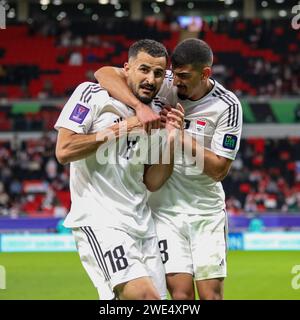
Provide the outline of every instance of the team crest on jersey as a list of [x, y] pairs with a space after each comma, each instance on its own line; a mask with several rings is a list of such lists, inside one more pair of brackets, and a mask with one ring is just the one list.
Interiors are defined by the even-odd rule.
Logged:
[[199, 119], [196, 119], [196, 131], [199, 132], [203, 131], [206, 126], [207, 122], [206, 119], [201, 118], [197, 118]]
[[237, 136], [230, 134], [225, 134], [223, 141], [223, 147], [227, 149], [234, 150], [236, 148], [237, 142]]
[[89, 111], [89, 109], [88, 108], [83, 106], [77, 103], [72, 113], [69, 118], [71, 120], [80, 124], [82, 124], [82, 123], [86, 117]]

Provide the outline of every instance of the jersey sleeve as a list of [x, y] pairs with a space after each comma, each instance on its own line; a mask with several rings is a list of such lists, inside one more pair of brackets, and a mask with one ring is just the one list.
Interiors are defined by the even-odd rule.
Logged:
[[[77, 133], [87, 133], [92, 126], [95, 116], [96, 111], [95, 108], [99, 108], [107, 101], [108, 97], [107, 92], [104, 90], [97, 84], [89, 82], [84, 82], [77, 87], [63, 108], [59, 117], [54, 127], [57, 131], [60, 128], [66, 128], [73, 131]], [[97, 105], [91, 103], [91, 98], [96, 94], [99, 99]]]
[[176, 89], [173, 85], [173, 73], [169, 70], [167, 70], [165, 76], [165, 78], [159, 91], [157, 95], [157, 99], [161, 100], [165, 106], [167, 104], [172, 106], [176, 106], [177, 100], [177, 93]]
[[216, 154], [232, 160], [234, 160], [239, 149], [242, 129], [242, 120], [243, 122], [242, 108], [239, 102], [230, 106], [223, 112], [218, 121], [216, 129], [212, 139], [211, 146], [211, 150]]

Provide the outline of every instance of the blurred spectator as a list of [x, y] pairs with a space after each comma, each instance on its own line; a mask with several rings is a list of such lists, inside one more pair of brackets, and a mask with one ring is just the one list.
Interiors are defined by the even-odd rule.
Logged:
[[85, 59], [87, 63], [96, 63], [100, 61], [96, 54], [92, 52], [88, 52], [88, 53]]
[[56, 160], [52, 157], [51, 157], [46, 164], [46, 167], [45, 167], [48, 180], [51, 181], [53, 181], [57, 176], [57, 168], [58, 164]]
[[71, 45], [71, 41], [72, 35], [71, 31], [68, 30], [61, 34], [60, 39], [60, 45], [63, 47], [70, 47]]
[[300, 122], [300, 103], [295, 110], [295, 120], [296, 122]]
[[82, 65], [83, 59], [82, 55], [79, 51], [75, 51], [70, 54], [69, 63], [70, 66], [78, 66]]
[[87, 80], [88, 81], [95, 82], [94, 71], [92, 70], [87, 70], [85, 75]]
[[226, 200], [226, 208], [229, 215], [230, 216], [237, 216], [241, 214], [241, 211], [242, 207], [240, 202], [237, 198], [233, 197], [230, 197], [230, 198]]
[[6, 214], [10, 199], [8, 194], [7, 194], [5, 190], [4, 185], [1, 181], [0, 183], [0, 215], [4, 215]]
[[72, 42], [73, 46], [78, 47], [84, 46], [83, 45], [83, 40], [81, 36], [76, 36], [73, 40]]
[[57, 218], [65, 218], [67, 214], [67, 209], [57, 200], [56, 202], [55, 200], [54, 207], [54, 211], [53, 216]]
[[2, 82], [2, 80], [4, 80], [7, 74], [7, 73], [4, 66], [2, 65], [0, 65], [0, 83], [2, 83], [5, 81]]
[[92, 47], [99, 47], [101, 45], [101, 41], [97, 35], [87, 35], [85, 42], [86, 45]]
[[21, 195], [22, 191], [22, 185], [18, 179], [17, 178], [13, 179], [13, 180], [10, 185], [10, 191], [9, 189], [10, 194], [14, 196], [18, 196]]
[[42, 89], [38, 94], [38, 98], [41, 99], [48, 99], [54, 97], [54, 90], [53, 83], [50, 79], [46, 79], [43, 84], [43, 88]]

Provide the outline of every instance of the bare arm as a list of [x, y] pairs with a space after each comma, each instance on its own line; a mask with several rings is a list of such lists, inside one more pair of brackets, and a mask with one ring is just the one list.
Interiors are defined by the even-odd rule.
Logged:
[[[96, 133], [86, 134], [78, 134], [71, 130], [64, 128], [59, 129], [56, 147], [56, 155], [58, 162], [62, 164], [66, 164], [70, 162], [80, 160], [87, 157], [93, 153], [97, 150], [99, 146], [110, 140], [119, 138], [121, 134], [125, 134], [131, 131], [136, 128], [141, 128], [141, 125], [139, 121], [136, 116], [128, 119], [117, 124], [115, 124], [107, 128]], [[120, 127], [126, 125], [127, 131], [120, 131]]]
[[171, 143], [165, 148], [169, 150], [171, 156], [170, 157], [170, 163], [168, 164], [163, 164], [160, 158], [160, 164], [148, 165], [145, 168], [144, 179], [144, 183], [150, 192], [154, 192], [161, 188], [162, 185], [168, 180], [171, 175], [173, 171], [174, 163], [174, 143]]
[[106, 66], [97, 70], [94, 75], [97, 80], [103, 88], [107, 90], [111, 96], [120, 101], [134, 108], [138, 108], [142, 104], [132, 93], [127, 84], [126, 79], [124, 72], [122, 68], [118, 68]]
[[215, 154], [213, 152], [209, 150], [205, 150], [204, 153], [204, 173], [209, 176], [216, 181], [222, 181], [227, 175], [229, 171], [231, 166], [232, 160], [229, 159]]
[[203, 173], [204, 173], [216, 181], [222, 181], [227, 175], [231, 166], [232, 160], [221, 156], [217, 155], [213, 152], [204, 148], [197, 143], [196, 139], [192, 138], [192, 139], [188, 138], [184, 134], [183, 141], [185, 150], [188, 149], [192, 150], [192, 155], [196, 157], [200, 156], [205, 158], [201, 161], [200, 158], [199, 164], [204, 162]]
[[[147, 106], [137, 99], [129, 88], [127, 84], [125, 75], [123, 69], [106, 66], [97, 70], [94, 75], [97, 80], [103, 88], [107, 90], [111, 96], [120, 101], [132, 107], [136, 112], [138, 118], [141, 122], [147, 132], [149, 132], [148, 128], [151, 129], [159, 128], [160, 124], [160, 116], [158, 115]], [[151, 123], [151, 128], [148, 127]]]
[[[174, 165], [174, 152], [176, 140], [179, 137], [183, 127], [184, 117], [184, 110], [180, 104], [178, 104], [176, 109], [173, 108], [166, 116], [166, 129], [168, 134], [168, 138], [167, 143], [163, 151], [163, 154], [160, 155], [160, 163], [149, 166], [146, 167], [144, 175], [144, 182], [148, 190], [152, 192], [157, 191], [168, 180], [171, 175], [173, 171]], [[165, 163], [161, 160], [166, 159], [170, 160], [170, 163]], [[165, 158], [164, 155], [168, 155]]]

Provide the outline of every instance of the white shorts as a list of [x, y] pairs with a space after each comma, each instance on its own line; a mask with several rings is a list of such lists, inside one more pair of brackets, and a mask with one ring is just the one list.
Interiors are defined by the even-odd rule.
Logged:
[[182, 213], [174, 215], [166, 214], [154, 214], [154, 216], [162, 259], [167, 273], [187, 273], [192, 274], [195, 280], [202, 280], [220, 278], [226, 277], [227, 273], [226, 255], [227, 251], [226, 239], [227, 237], [227, 217], [226, 213], [223, 209], [219, 214], [212, 217], [208, 216], [203, 216], [189, 215]]
[[167, 293], [165, 275], [165, 270], [161, 260], [157, 237], [145, 238], [137, 238], [130, 235], [123, 231], [111, 228], [106, 228], [98, 229], [89, 227], [73, 228], [73, 233], [81, 261], [85, 269], [97, 290], [102, 300], [109, 300], [115, 298], [114, 289], [117, 285], [142, 277], [151, 277], [154, 286], [158, 291], [162, 299], [167, 299]]

